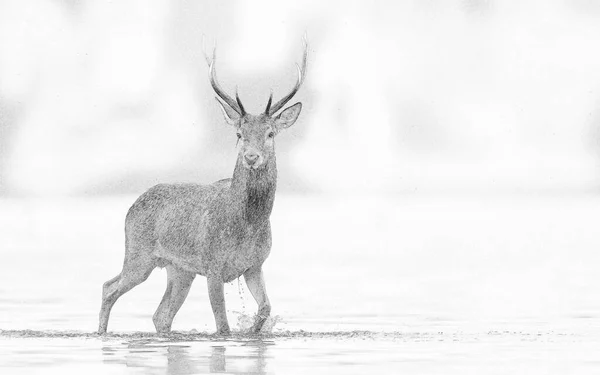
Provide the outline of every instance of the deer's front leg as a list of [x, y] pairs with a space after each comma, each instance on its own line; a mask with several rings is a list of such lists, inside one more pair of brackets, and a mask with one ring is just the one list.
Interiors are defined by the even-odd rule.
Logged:
[[267, 294], [263, 276], [262, 267], [248, 269], [244, 274], [244, 278], [249, 289], [258, 305], [258, 310], [257, 317], [251, 331], [255, 333], [259, 332], [270, 314], [271, 310], [271, 306]]
[[227, 319], [226, 313], [224, 293], [224, 284], [221, 278], [216, 276], [208, 276], [207, 279], [209, 298], [215, 319], [217, 331], [216, 334], [229, 334], [230, 330]]

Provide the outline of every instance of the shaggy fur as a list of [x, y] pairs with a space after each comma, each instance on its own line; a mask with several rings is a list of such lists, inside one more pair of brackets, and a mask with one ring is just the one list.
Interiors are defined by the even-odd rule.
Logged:
[[250, 291], [258, 304], [258, 315], [251, 330], [258, 333], [269, 315], [271, 308], [266, 292], [261, 266], [268, 256], [271, 248], [271, 231], [269, 219], [274, 203], [277, 175], [274, 141], [275, 134], [295, 123], [302, 105], [298, 103], [285, 110], [276, 118], [266, 115], [247, 115], [226, 119], [234, 125], [241, 142], [241, 146], [232, 178], [218, 181], [210, 185], [190, 184], [161, 184], [153, 187], [139, 197], [127, 213], [125, 225], [126, 244], [124, 265], [121, 273], [104, 284], [98, 333], [106, 333], [111, 308], [120, 296], [145, 280], [155, 267], [166, 267], [168, 278], [167, 288], [153, 319], [157, 332], [169, 332], [175, 315], [183, 303], [197, 274], [207, 277], [209, 296], [219, 334], [229, 334], [223, 289], [224, 284], [243, 275]]

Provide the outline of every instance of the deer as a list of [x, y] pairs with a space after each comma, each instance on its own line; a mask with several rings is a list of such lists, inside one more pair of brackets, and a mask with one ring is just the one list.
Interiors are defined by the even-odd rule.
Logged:
[[216, 77], [216, 45], [211, 60], [205, 52], [211, 85], [226, 122], [235, 130], [239, 147], [232, 178], [223, 179], [207, 185], [194, 183], [160, 184], [152, 187], [140, 196], [128, 210], [125, 221], [125, 252], [122, 270], [118, 275], [103, 284], [98, 334], [106, 334], [111, 310], [117, 300], [128, 291], [145, 281], [156, 267], [167, 268], [167, 285], [163, 297], [152, 319], [158, 335], [170, 333], [173, 320], [186, 298], [197, 274], [206, 277], [210, 302], [216, 325], [216, 335], [229, 335], [231, 331], [227, 319], [223, 285], [242, 276], [259, 309], [249, 332], [258, 334], [271, 313], [271, 306], [266, 290], [262, 267], [271, 250], [272, 240], [270, 218], [274, 202], [277, 179], [275, 148], [275, 136], [295, 123], [302, 109], [302, 103], [298, 102], [280, 111], [298, 92], [306, 76], [308, 46], [305, 38], [302, 65], [297, 64], [298, 78], [292, 90], [272, 106], [273, 93], [272, 89], [264, 113], [255, 116], [246, 111], [236, 89], [235, 100], [224, 91]]

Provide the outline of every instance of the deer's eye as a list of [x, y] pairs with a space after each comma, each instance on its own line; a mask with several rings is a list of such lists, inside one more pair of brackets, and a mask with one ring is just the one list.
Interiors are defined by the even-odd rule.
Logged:
[[275, 132], [269, 132], [268, 137], [269, 138], [273, 138], [275, 134], [273, 133]]

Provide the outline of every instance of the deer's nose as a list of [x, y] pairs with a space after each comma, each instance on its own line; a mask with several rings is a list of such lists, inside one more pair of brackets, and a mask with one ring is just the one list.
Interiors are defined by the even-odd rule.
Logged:
[[250, 152], [246, 154], [245, 153], [244, 157], [248, 165], [254, 165], [258, 159], [259, 155], [258, 154], [253, 152]]

